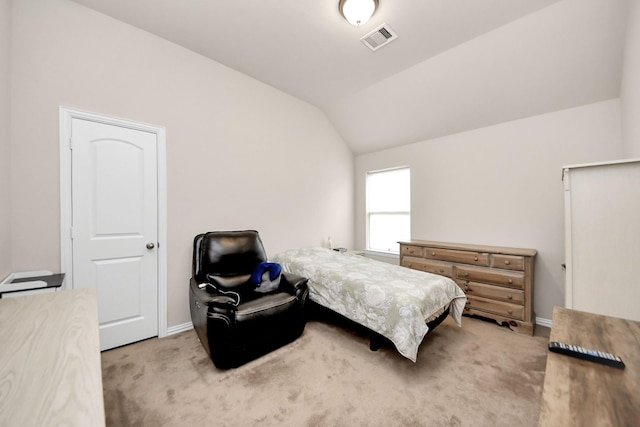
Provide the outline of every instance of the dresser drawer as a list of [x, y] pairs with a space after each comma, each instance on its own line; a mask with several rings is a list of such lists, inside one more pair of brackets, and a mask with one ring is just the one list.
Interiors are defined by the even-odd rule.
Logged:
[[410, 256], [421, 257], [423, 256], [423, 248], [419, 246], [405, 245], [401, 245], [400, 250], [402, 255], [406, 255]]
[[470, 251], [465, 251], [446, 249], [431, 247], [424, 247], [424, 257], [428, 259], [440, 260], [474, 265], [489, 266], [489, 255], [486, 253], [482, 253]]
[[467, 296], [467, 303], [465, 307], [465, 311], [472, 309], [483, 311], [519, 320], [524, 320], [524, 306], [494, 301], [489, 299], [472, 297], [473, 296]]
[[487, 298], [519, 305], [524, 305], [524, 291], [520, 290], [485, 284], [474, 282], [455, 280], [467, 295]]
[[525, 266], [524, 256], [507, 255], [499, 254], [492, 254], [490, 258], [491, 258], [491, 265], [492, 267], [509, 269], [514, 270], [524, 270]]
[[429, 260], [419, 258], [411, 257], [403, 257], [402, 261], [402, 265], [409, 268], [423, 271], [448, 277], [453, 278], [453, 265], [449, 263], [441, 261]]
[[472, 281], [506, 286], [515, 288], [524, 289], [525, 275], [523, 272], [511, 271], [480, 267], [467, 266], [457, 265], [455, 271], [455, 278], [463, 280]]

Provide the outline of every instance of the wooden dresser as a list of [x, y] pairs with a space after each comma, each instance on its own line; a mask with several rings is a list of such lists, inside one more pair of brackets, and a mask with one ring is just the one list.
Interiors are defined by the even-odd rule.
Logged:
[[467, 303], [464, 313], [493, 319], [500, 324], [507, 323], [512, 330], [533, 335], [535, 324], [533, 308], [534, 261], [537, 251], [532, 249], [449, 243], [413, 240], [406, 242], [400, 242], [400, 265], [410, 268], [446, 276], [454, 279], [467, 295]]

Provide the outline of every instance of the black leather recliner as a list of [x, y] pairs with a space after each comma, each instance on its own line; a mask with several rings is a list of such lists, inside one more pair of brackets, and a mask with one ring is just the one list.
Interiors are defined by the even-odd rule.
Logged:
[[192, 273], [190, 281], [190, 311], [194, 327], [202, 344], [216, 366], [222, 369], [236, 367], [265, 354], [297, 339], [303, 332], [306, 322], [305, 306], [308, 298], [307, 279], [287, 272], [282, 272], [276, 289], [266, 292], [257, 288], [254, 280], [256, 268], [268, 260], [261, 240], [256, 230], [241, 231], [215, 231], [197, 235], [194, 239]]

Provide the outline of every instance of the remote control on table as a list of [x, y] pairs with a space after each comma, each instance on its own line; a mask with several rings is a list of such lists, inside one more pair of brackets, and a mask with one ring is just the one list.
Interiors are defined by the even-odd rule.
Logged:
[[623, 369], [626, 367], [620, 357], [613, 354], [600, 351], [567, 344], [555, 341], [550, 341], [548, 345], [550, 351], [574, 357]]

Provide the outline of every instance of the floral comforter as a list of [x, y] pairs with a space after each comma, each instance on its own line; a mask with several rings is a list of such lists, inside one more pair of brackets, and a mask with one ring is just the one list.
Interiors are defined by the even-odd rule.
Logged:
[[442, 312], [445, 307], [450, 306], [450, 314], [459, 326], [466, 301], [464, 293], [452, 279], [445, 277], [377, 261], [358, 255], [347, 253], [341, 253], [325, 248], [303, 248], [289, 250], [276, 254], [271, 260], [282, 265], [283, 270], [309, 278], [310, 298], [315, 302], [375, 331], [391, 340], [402, 355], [415, 362], [419, 346], [428, 331], [426, 320]]

